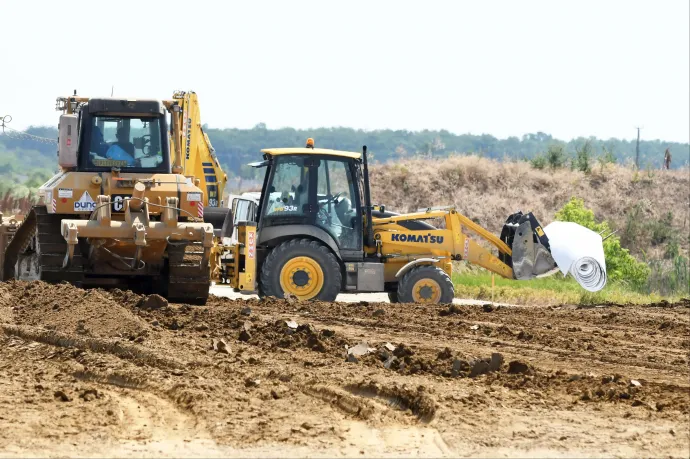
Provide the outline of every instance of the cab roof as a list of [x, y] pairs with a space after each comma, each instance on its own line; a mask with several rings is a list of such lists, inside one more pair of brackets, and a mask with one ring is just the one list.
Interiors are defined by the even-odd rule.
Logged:
[[272, 156], [285, 155], [320, 155], [337, 156], [357, 159], [361, 158], [362, 154], [357, 152], [352, 152], [335, 150], [318, 148], [271, 148], [267, 149], [262, 149], [261, 152]]

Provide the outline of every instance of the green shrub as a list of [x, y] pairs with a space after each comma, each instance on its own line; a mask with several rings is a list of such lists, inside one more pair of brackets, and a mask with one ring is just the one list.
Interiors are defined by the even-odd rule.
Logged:
[[[627, 284], [634, 288], [640, 289], [645, 287], [650, 270], [646, 264], [638, 261], [630, 254], [628, 250], [622, 247], [618, 236], [612, 235], [603, 242], [604, 252], [608, 277], [610, 281], [619, 281]], [[585, 207], [583, 199], [573, 198], [555, 214], [555, 220], [566, 221], [577, 223], [598, 233], [607, 234], [612, 231], [606, 221], [597, 223], [592, 210]]]
[[547, 159], [541, 154], [539, 154], [533, 158], [530, 162], [533, 168], [541, 170], [545, 168], [547, 164]]
[[638, 247], [644, 247], [643, 242], [646, 242], [646, 232], [641, 222], [643, 221], [643, 212], [644, 208], [642, 204], [638, 202], [630, 209], [626, 213], [626, 220], [621, 237], [621, 243], [629, 247], [637, 246]]
[[676, 257], [680, 255], [680, 247], [677, 241], [674, 239], [669, 242], [666, 247], [664, 253], [664, 259], [675, 259]]
[[616, 158], [614, 154], [613, 155], [613, 150], [603, 146], [603, 150], [602, 154], [597, 157], [597, 160], [600, 166], [600, 173], [604, 174], [603, 173], [605, 168], [608, 164], [616, 164]]
[[658, 292], [664, 295], [679, 294], [687, 295], [690, 291], [690, 286], [689, 263], [687, 258], [681, 255], [677, 255], [671, 260], [660, 260], [656, 259], [649, 262], [650, 269], [650, 273], [648, 277], [647, 290]]
[[548, 149], [546, 155], [546, 160], [548, 164], [552, 169], [561, 168], [565, 166], [567, 159], [565, 151], [563, 146], [557, 145], [551, 145]]
[[592, 147], [591, 143], [588, 139], [583, 145], [576, 147], [576, 155], [574, 164], [576, 169], [582, 172], [587, 173], [591, 172]]
[[672, 227], [673, 215], [670, 211], [660, 220], [652, 220], [648, 222], [651, 232], [651, 241], [653, 245], [658, 245], [671, 240], [675, 233]]

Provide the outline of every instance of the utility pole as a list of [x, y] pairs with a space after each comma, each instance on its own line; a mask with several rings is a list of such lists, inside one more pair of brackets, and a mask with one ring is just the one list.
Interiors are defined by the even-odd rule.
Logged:
[[637, 133], [636, 152], [636, 162], [635, 160], [636, 167], [639, 171], [639, 152], [640, 132], [640, 127], [637, 127]]

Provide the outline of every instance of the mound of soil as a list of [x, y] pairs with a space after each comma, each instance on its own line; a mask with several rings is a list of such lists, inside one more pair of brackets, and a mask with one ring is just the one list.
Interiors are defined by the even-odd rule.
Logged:
[[53, 285], [42, 282], [12, 282], [7, 285], [7, 294], [11, 296], [15, 312], [14, 322], [18, 324], [47, 328], [62, 332], [104, 338], [112, 338], [119, 337], [132, 339], [147, 332], [149, 325], [113, 299], [109, 293], [101, 290], [83, 290], [68, 284]]
[[11, 322], [11, 308], [14, 304], [14, 300], [10, 290], [10, 286], [6, 283], [0, 283], [0, 323], [7, 323]]

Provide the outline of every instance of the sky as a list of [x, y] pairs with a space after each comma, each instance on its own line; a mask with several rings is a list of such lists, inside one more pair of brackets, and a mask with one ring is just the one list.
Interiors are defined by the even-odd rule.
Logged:
[[72, 1], [0, 0], [0, 115], [11, 114], [13, 129], [23, 129], [30, 125], [57, 125], [54, 98], [70, 95], [75, 88], [81, 96], [137, 98], [169, 99], [175, 89], [192, 90], [199, 95], [202, 122], [213, 128], [250, 128], [262, 122], [269, 128], [351, 127], [365, 129], [445, 129], [454, 133], [489, 134], [502, 138], [541, 131], [566, 141], [581, 136], [633, 139], [641, 126], [641, 138], [688, 142], [690, 137], [690, 2], [683, 0], [436, 1], [432, 0], [266, 1]]

